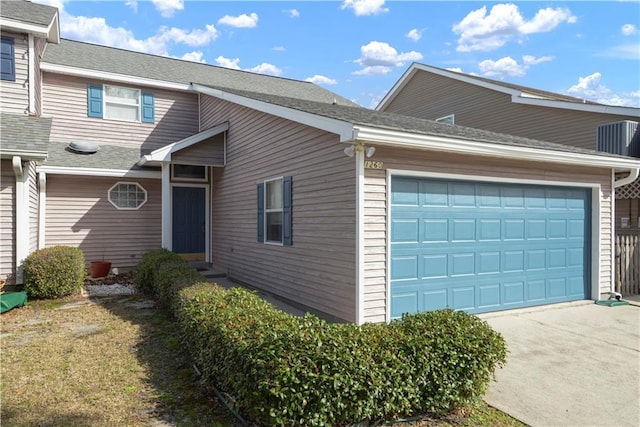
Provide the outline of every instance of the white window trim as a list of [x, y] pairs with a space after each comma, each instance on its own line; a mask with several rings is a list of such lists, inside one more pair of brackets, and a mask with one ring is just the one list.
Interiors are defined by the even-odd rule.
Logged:
[[[264, 181], [264, 194], [263, 198], [264, 208], [264, 227], [263, 225], [264, 233], [264, 244], [278, 246], [284, 246], [284, 176], [270, 179]], [[281, 181], [282, 185], [281, 187], [283, 191], [282, 198], [283, 196], [282, 204], [281, 208], [277, 209], [267, 209], [268, 183], [276, 181]], [[268, 213], [273, 213], [276, 212], [281, 212], [282, 223], [280, 241], [268, 240], [267, 223], [267, 219]]]
[[[123, 86], [104, 84], [103, 87], [103, 119], [115, 121], [137, 123], [141, 123], [142, 99], [142, 92], [140, 89]], [[113, 105], [132, 106], [137, 106], [137, 116], [136, 120], [129, 120], [117, 118], [107, 117], [107, 104]], [[122, 88], [122, 89], [133, 90], [137, 92], [137, 104], [131, 104], [133, 103], [115, 101], [111, 100], [107, 101], [107, 87]]]
[[455, 123], [455, 114], [451, 114], [435, 119], [436, 122], [445, 124], [449, 124], [454, 125]]
[[198, 178], [180, 177], [176, 177], [174, 171], [174, 166], [179, 164], [180, 165], [190, 165], [185, 163], [178, 163], [174, 164], [171, 164], [171, 181], [180, 182], [208, 182], [209, 174], [209, 169], [207, 166], [197, 165], [191, 165], [196, 166], [203, 167], [205, 172], [204, 178]]
[[[146, 189], [138, 182], [119, 181], [109, 188], [108, 193], [108, 199], [111, 204], [118, 210], [138, 210], [145, 205], [148, 200], [148, 194]], [[145, 194], [144, 200], [141, 204], [136, 207], [119, 207], [111, 198], [111, 191], [115, 188], [120, 185], [126, 185], [124, 184], [131, 185], [135, 185], [141, 189]]]

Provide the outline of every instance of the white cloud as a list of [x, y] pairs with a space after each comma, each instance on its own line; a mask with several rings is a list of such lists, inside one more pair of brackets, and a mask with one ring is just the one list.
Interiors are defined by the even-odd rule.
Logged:
[[452, 27], [452, 31], [459, 35], [457, 50], [462, 52], [477, 51], [489, 51], [494, 50], [502, 46], [512, 39], [531, 34], [551, 31], [563, 22], [575, 23], [576, 19], [567, 8], [553, 8], [540, 9], [532, 20], [526, 21], [521, 15], [517, 5], [511, 4], [498, 4], [493, 6], [488, 15], [486, 6], [471, 12], [460, 21]]
[[225, 25], [238, 28], [252, 28], [256, 27], [259, 19], [257, 13], [251, 13], [250, 15], [244, 14], [234, 17], [235, 16], [226, 15], [218, 20], [218, 24]]
[[281, 76], [283, 72], [280, 68], [272, 64], [267, 63], [263, 63], [253, 67], [245, 70], [251, 72], [268, 75], [275, 76]]
[[218, 56], [215, 60], [215, 63], [220, 66], [227, 68], [238, 70], [240, 69], [239, 65], [238, 65], [240, 60], [239, 58], [229, 59], [231, 58], [226, 58], [222, 56]]
[[626, 24], [621, 27], [621, 33], [626, 36], [636, 35], [639, 31], [637, 27], [636, 27], [632, 24]]
[[282, 11], [287, 14], [288, 14], [290, 18], [295, 18], [300, 16], [300, 14], [298, 10], [296, 9], [287, 9]]
[[262, 74], [276, 76], [282, 75], [282, 70], [276, 66], [268, 63], [263, 63], [254, 67], [242, 69], [239, 65], [240, 59], [238, 58], [226, 58], [222, 56], [218, 56], [215, 60], [215, 63], [220, 66], [236, 70], [242, 70]]
[[531, 66], [546, 62], [552, 61], [554, 58], [549, 56], [545, 56], [537, 58], [530, 55], [524, 55], [521, 64], [509, 56], [502, 58], [496, 61], [490, 60], [481, 61], [478, 66], [482, 75], [488, 77], [503, 79], [506, 77], [517, 77], [524, 76], [526, 72]]
[[363, 16], [376, 15], [388, 12], [389, 9], [383, 7], [386, 0], [345, 0], [341, 6], [341, 10], [348, 9], [353, 9], [355, 16]]
[[416, 42], [420, 40], [422, 36], [422, 30], [415, 29], [411, 29], [406, 35], [406, 37], [407, 37], [413, 41]]
[[286, 51], [286, 48], [283, 46], [275, 46], [271, 49], [274, 51], [282, 52]]
[[354, 73], [359, 75], [370, 74], [386, 74], [390, 72], [393, 67], [402, 67], [408, 61], [417, 61], [422, 59], [423, 55], [419, 52], [413, 51], [402, 53], [398, 53], [396, 49], [384, 42], [373, 41], [368, 44], [361, 47], [361, 57], [354, 61], [365, 68]]
[[316, 75], [306, 78], [305, 81], [310, 82], [315, 84], [334, 85], [338, 83], [337, 80], [321, 75]]
[[518, 64], [512, 57], [505, 57], [496, 61], [490, 60], [485, 60], [479, 63], [479, 68], [483, 76], [494, 77], [503, 78], [506, 76], [523, 76], [525, 73], [525, 66]]
[[194, 62], [202, 63], [206, 63], [206, 60], [204, 60], [202, 51], [193, 51], [184, 54], [178, 59], [181, 59]]
[[463, 70], [459, 67], [449, 67], [451, 68], [446, 68], [446, 70], [455, 72], [459, 73], [463, 73]]
[[184, 10], [184, 4], [183, 0], [151, 0], [155, 7], [158, 12], [164, 17], [168, 18], [173, 17], [176, 11]]
[[137, 0], [128, 0], [126, 1], [125, 2], [125, 6], [130, 7], [133, 11], [137, 13], [138, 9], [138, 5]]
[[578, 77], [578, 83], [567, 90], [570, 95], [604, 104], [610, 105], [632, 107], [640, 108], [640, 91], [628, 92], [617, 94], [601, 83], [602, 75], [598, 71], [585, 77]]
[[599, 56], [627, 60], [632, 60], [637, 61], [640, 56], [640, 43], [629, 43], [608, 48], [604, 51], [598, 54]]

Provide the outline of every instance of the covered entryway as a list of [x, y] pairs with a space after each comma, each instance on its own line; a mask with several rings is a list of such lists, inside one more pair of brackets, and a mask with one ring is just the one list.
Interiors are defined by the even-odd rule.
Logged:
[[190, 261], [205, 261], [206, 223], [206, 187], [172, 186], [172, 213], [173, 217], [172, 232], [173, 251], [182, 255]]
[[590, 288], [589, 272], [590, 234], [590, 190], [584, 188], [538, 185], [432, 179], [409, 177], [391, 177], [390, 284], [391, 319], [397, 318], [404, 314], [450, 307], [476, 313], [585, 299]]

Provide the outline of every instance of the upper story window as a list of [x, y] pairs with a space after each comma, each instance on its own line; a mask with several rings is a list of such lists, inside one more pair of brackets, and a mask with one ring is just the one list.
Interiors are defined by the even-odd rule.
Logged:
[[129, 121], [140, 121], [140, 90], [108, 85], [104, 85], [104, 118], [111, 119]]
[[292, 245], [292, 177], [289, 176], [266, 181], [262, 183], [258, 184], [258, 213], [257, 217], [258, 233], [258, 241], [268, 243], [286, 245]]
[[155, 119], [154, 114], [154, 97], [152, 93], [144, 92], [138, 89], [123, 87], [112, 85], [89, 84], [87, 91], [87, 113], [89, 117], [100, 118], [115, 120], [148, 123], [154, 123]]
[[2, 80], [15, 81], [15, 48], [14, 39], [10, 37], [1, 36], [0, 61], [0, 79]]

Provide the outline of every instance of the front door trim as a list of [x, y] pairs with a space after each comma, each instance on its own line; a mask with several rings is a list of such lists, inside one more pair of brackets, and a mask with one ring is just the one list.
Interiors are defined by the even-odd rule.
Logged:
[[[180, 187], [203, 188], [205, 189], [205, 262], [209, 263], [211, 262], [210, 253], [210, 184], [188, 183], [182, 183], [172, 182], [170, 185], [170, 193], [172, 196], [174, 187]], [[173, 202], [172, 199], [169, 204], [170, 214], [171, 221], [169, 221], [170, 225], [169, 235], [173, 235]], [[167, 249], [172, 250], [172, 246]]]

